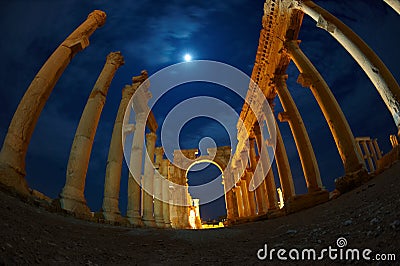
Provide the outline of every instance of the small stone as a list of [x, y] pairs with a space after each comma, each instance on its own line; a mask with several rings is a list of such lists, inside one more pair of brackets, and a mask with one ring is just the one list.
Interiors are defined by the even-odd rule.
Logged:
[[290, 229], [285, 233], [290, 234], [296, 234], [297, 232], [297, 230], [294, 230]]
[[6, 244], [9, 248], [13, 248], [13, 246], [11, 244], [7, 243]]
[[346, 226], [348, 226], [352, 224], [352, 220], [346, 220], [346, 221], [342, 223]]
[[375, 218], [373, 218], [370, 222], [371, 225], [374, 225], [379, 223], [379, 219]]
[[391, 228], [396, 229], [398, 229], [400, 226], [400, 220], [396, 220], [390, 224]]

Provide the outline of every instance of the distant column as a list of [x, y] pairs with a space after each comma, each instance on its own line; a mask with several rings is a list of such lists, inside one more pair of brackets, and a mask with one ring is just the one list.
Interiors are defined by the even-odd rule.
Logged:
[[259, 160], [261, 167], [262, 176], [266, 178], [264, 179], [265, 183], [266, 189], [267, 209], [269, 210], [273, 210], [278, 208], [278, 203], [276, 187], [274, 177], [272, 170], [270, 166], [270, 160], [267, 149], [262, 132], [259, 126], [256, 127], [261, 131], [256, 130], [255, 132], [257, 145], [259, 150]]
[[97, 28], [102, 26], [105, 22], [106, 18], [106, 13], [95, 9], [88, 17], [71, 35], [67, 37], [64, 41], [53, 53], [39, 71], [25, 93], [19, 104], [11, 122], [0, 153], [0, 182], [6, 186], [14, 189], [23, 194], [28, 194], [29, 190], [25, 178], [26, 173], [25, 168], [25, 159], [31, 137], [41, 112], [56, 83], [75, 54], [84, 49], [89, 45], [89, 38]]
[[128, 191], [127, 216], [130, 223], [136, 226], [144, 226], [141, 217], [141, 191], [140, 184], [142, 168], [142, 164], [145, 130], [147, 117], [146, 113], [135, 113], [136, 119], [136, 127], [134, 135], [130, 158], [130, 171], [128, 181]]
[[301, 73], [299, 77], [298, 81], [302, 86], [310, 88], [319, 105], [328, 124], [343, 162], [346, 174], [350, 174], [365, 169], [363, 160], [358, 153], [354, 137], [346, 119], [340, 107], [328, 86], [318, 71], [298, 46], [298, 40], [288, 41], [286, 44], [288, 51], [292, 59]]
[[154, 158], [155, 144], [157, 136], [155, 133], [151, 132], [151, 133], [146, 134], [147, 150], [147, 155], [145, 155], [144, 175], [142, 180], [143, 206], [143, 221], [146, 226], [151, 227], [156, 227], [155, 220], [153, 214], [154, 202], [153, 204], [154, 186], [154, 173], [155, 169], [153, 164]]
[[250, 190], [250, 183], [253, 176], [252, 172], [247, 170], [245, 172], [245, 179], [247, 190], [249, 205], [250, 216], [255, 216], [256, 214], [256, 209], [255, 194], [254, 190]]
[[171, 228], [170, 213], [170, 206], [169, 202], [170, 198], [169, 185], [169, 179], [168, 175], [169, 161], [168, 159], [164, 159], [161, 161], [160, 168], [160, 173], [164, 178], [162, 181], [162, 196], [163, 200], [162, 204], [163, 212], [163, 217], [165, 225], [165, 228]]
[[[126, 109], [131, 98], [137, 87], [138, 86], [131, 86], [127, 85], [122, 91], [122, 96], [115, 122], [110, 144], [106, 169], [103, 204], [102, 206], [104, 218], [109, 221], [119, 221], [121, 218], [119, 207], [119, 198], [121, 174], [123, 159], [123, 152], [122, 127]], [[134, 127], [132, 124], [129, 133], [134, 133]]]
[[[266, 199], [266, 189], [264, 179], [263, 182], [255, 189], [257, 206], [257, 213], [258, 215], [265, 214], [267, 210]], [[257, 173], [256, 171], [257, 159], [255, 149], [255, 141], [254, 137], [249, 139], [250, 149], [249, 155], [250, 159], [250, 163], [253, 174], [253, 175], [257, 175], [260, 176], [256, 179], [258, 180], [259, 178], [263, 178], [262, 175], [261, 168], [258, 168]]]
[[231, 173], [228, 171], [224, 171], [223, 177], [223, 181], [225, 196], [225, 200], [227, 213], [227, 217], [228, 221], [233, 221], [235, 217], [234, 207], [235, 207], [234, 203], [233, 190], [232, 191], [233, 183], [233, 179]]
[[318, 166], [314, 151], [310, 140], [301, 116], [293, 99], [287, 87], [286, 83], [287, 75], [276, 76], [275, 84], [276, 82], [276, 90], [279, 96], [282, 105], [285, 111], [277, 116], [281, 122], [288, 122], [293, 136], [300, 159], [306, 181], [308, 192], [320, 191], [322, 187], [322, 183]]
[[[241, 179], [240, 181], [240, 185], [242, 197], [244, 210], [244, 216], [248, 217], [251, 216], [251, 212], [250, 207], [249, 198], [247, 184], [245, 179]], [[243, 178], [245, 178], [244, 176]]]
[[285, 147], [278, 125], [276, 125], [276, 143], [275, 158], [282, 191], [284, 202], [286, 202], [295, 195], [295, 190], [290, 166]]
[[234, 187], [234, 190], [237, 202], [238, 212], [238, 216], [241, 218], [245, 216], [244, 209], [243, 200], [243, 196], [241, 192], [241, 189], [240, 184], [236, 184], [236, 187]]
[[165, 228], [166, 222], [165, 224], [163, 213], [164, 215], [163, 208], [163, 197], [164, 199], [163, 190], [163, 181], [165, 180], [161, 174], [161, 165], [163, 158], [163, 156], [164, 152], [162, 147], [157, 147], [155, 150], [155, 164], [158, 169], [155, 169], [154, 180], [153, 189], [154, 187], [154, 217], [156, 224], [158, 228]]
[[120, 52], [115, 52], [109, 54], [105, 65], [95, 84], [82, 114], [75, 136], [72, 146], [67, 167], [66, 182], [64, 187], [60, 196], [61, 207], [66, 210], [79, 214], [88, 215], [90, 211], [86, 204], [84, 196], [84, 192], [86, 176], [95, 135], [100, 117], [111, 82], [118, 68], [125, 63]]

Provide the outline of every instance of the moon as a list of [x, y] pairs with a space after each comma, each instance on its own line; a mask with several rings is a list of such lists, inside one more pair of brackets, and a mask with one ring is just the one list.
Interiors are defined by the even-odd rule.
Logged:
[[190, 54], [186, 54], [184, 55], [184, 59], [186, 62], [190, 62], [192, 60], [192, 56]]

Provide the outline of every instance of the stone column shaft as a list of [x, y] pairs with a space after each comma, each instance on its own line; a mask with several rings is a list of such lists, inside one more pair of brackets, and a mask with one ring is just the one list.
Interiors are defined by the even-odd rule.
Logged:
[[[379, 57], [375, 53], [360, 37], [341, 21], [327, 11], [322, 8], [311, 1], [296, 2], [300, 3], [297, 7], [317, 22], [317, 26], [324, 29], [330, 33], [350, 54], [361, 67], [373, 83], [392, 115], [396, 125], [400, 131], [400, 89], [399, 85], [389, 70]], [[391, 0], [387, 0], [387, 3], [393, 7], [398, 13], [400, 5], [398, 1]]]
[[31, 137], [41, 112], [56, 83], [75, 54], [84, 49], [89, 45], [88, 39], [94, 31], [105, 23], [106, 17], [104, 12], [96, 10], [89, 15], [86, 21], [81, 24], [53, 53], [39, 71], [25, 93], [19, 104], [11, 122], [0, 153], [0, 182], [7, 186], [16, 189], [19, 193], [28, 194], [28, 186], [25, 179], [25, 159]]
[[358, 171], [364, 168], [364, 163], [357, 152], [357, 150], [353, 134], [343, 113], [340, 107], [328, 86], [318, 71], [298, 46], [298, 41], [288, 41], [286, 45], [292, 59], [301, 73], [299, 77], [298, 81], [302, 86], [310, 88], [322, 111], [328, 124], [343, 162], [346, 174], [350, 174]]
[[243, 199], [243, 195], [242, 195], [240, 186], [236, 186], [234, 189], [237, 202], [238, 214], [239, 217], [241, 218], [245, 216], [244, 210]]
[[373, 141], [371, 140], [368, 141], [368, 146], [370, 150], [371, 154], [372, 157], [375, 165], [377, 165], [377, 154], [375, 149], [373, 145]]
[[282, 136], [279, 129], [278, 125], [276, 125], [276, 143], [275, 158], [282, 191], [284, 202], [288, 201], [291, 197], [295, 196], [295, 190], [290, 166], [285, 147]]
[[384, 2], [385, 2], [390, 6], [400, 15], [400, 1], [396, 0], [384, 0]]
[[[117, 114], [111, 139], [107, 163], [104, 190], [104, 195], [102, 208], [105, 219], [111, 221], [117, 221], [121, 219], [120, 211], [118, 206], [119, 200], [121, 173], [123, 160], [122, 133], [122, 129], [125, 112], [129, 102], [138, 84], [132, 86], [126, 85], [122, 92], [122, 97]], [[130, 124], [131, 128], [129, 133], [134, 133], [134, 126]]]
[[162, 193], [163, 201], [162, 205], [163, 211], [163, 218], [165, 225], [166, 228], [171, 228], [170, 213], [170, 206], [169, 202], [170, 198], [169, 185], [169, 179], [168, 175], [169, 161], [168, 159], [164, 159], [161, 161], [160, 168], [160, 173], [164, 179], [162, 181]]
[[[266, 188], [264, 180], [256, 189], [255, 191], [256, 195], [257, 209], [257, 213], [258, 215], [267, 213], [267, 208], [265, 196], [266, 194]], [[257, 173], [256, 171], [257, 159], [255, 151], [255, 141], [254, 137], [249, 139], [250, 145], [250, 160], [251, 168], [253, 172], [253, 175], [257, 175], [262, 176], [261, 169], [260, 167]]]
[[145, 113], [136, 113], [136, 127], [134, 135], [133, 140], [130, 158], [130, 171], [128, 181], [128, 193], [127, 212], [127, 216], [130, 223], [136, 226], [141, 226], [143, 225], [141, 217], [141, 189], [140, 185], [141, 181], [142, 163], [145, 130], [146, 124], [146, 118], [147, 118]]
[[318, 166], [314, 151], [310, 140], [301, 116], [293, 99], [287, 87], [286, 83], [287, 75], [283, 76], [277, 76], [275, 81], [276, 83], [276, 90], [279, 96], [282, 105], [284, 109], [284, 114], [277, 117], [283, 122], [288, 122], [293, 136], [300, 159], [306, 181], [308, 192], [312, 192], [320, 190], [322, 187], [322, 183]]
[[106, 63], [95, 84], [82, 114], [75, 136], [72, 146], [67, 167], [66, 182], [61, 194], [61, 205], [63, 209], [76, 213], [80, 213], [88, 215], [90, 210], [86, 205], [84, 194], [86, 175], [89, 163], [92, 147], [98, 124], [108, 91], [111, 82], [118, 68], [124, 64], [123, 56], [118, 52], [108, 54]]
[[372, 159], [371, 154], [367, 145], [366, 141], [361, 141], [361, 143], [363, 147], [365, 154], [368, 164], [370, 171], [371, 172], [373, 172], [375, 169]]
[[154, 217], [157, 227], [161, 228], [165, 228], [166, 223], [165, 223], [163, 215], [163, 183], [164, 179], [160, 172], [161, 164], [161, 163], [163, 159], [163, 148], [158, 146], [155, 150], [156, 162], [155, 161], [156, 166], [158, 169], [154, 175]]
[[265, 139], [262, 133], [261, 128], [257, 127], [261, 130], [256, 130], [255, 132], [257, 145], [259, 150], [259, 160], [261, 163], [261, 171], [264, 178], [266, 188], [267, 208], [269, 210], [278, 209], [278, 203], [276, 187], [274, 177], [271, 166], [267, 148], [264, 139]]
[[246, 179], [245, 183], [246, 182], [248, 198], [249, 205], [250, 211], [250, 216], [255, 216], [256, 214], [256, 207], [255, 196], [255, 192], [256, 191], [248, 189], [250, 188], [250, 182], [253, 176], [251, 171], [247, 171], [246, 169], [245, 175]]
[[153, 196], [155, 191], [154, 188], [154, 173], [155, 169], [153, 164], [154, 160], [155, 143], [157, 136], [155, 133], [146, 134], [147, 148], [147, 155], [145, 155], [144, 175], [142, 183], [143, 195], [143, 221], [146, 226], [152, 227], [156, 227], [155, 220], [153, 213], [154, 205], [153, 200]]
[[247, 217], [251, 216], [251, 213], [249, 199], [248, 190], [246, 180], [241, 179], [240, 182], [240, 187], [242, 196], [244, 212], [244, 216]]

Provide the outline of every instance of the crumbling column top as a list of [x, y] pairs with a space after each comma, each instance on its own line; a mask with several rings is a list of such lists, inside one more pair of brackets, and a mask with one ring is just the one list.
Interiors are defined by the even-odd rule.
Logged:
[[88, 15], [88, 19], [92, 19], [96, 20], [97, 23], [99, 27], [103, 26], [104, 25], [106, 21], [106, 17], [107, 17], [105, 12], [100, 10], [95, 10]]

